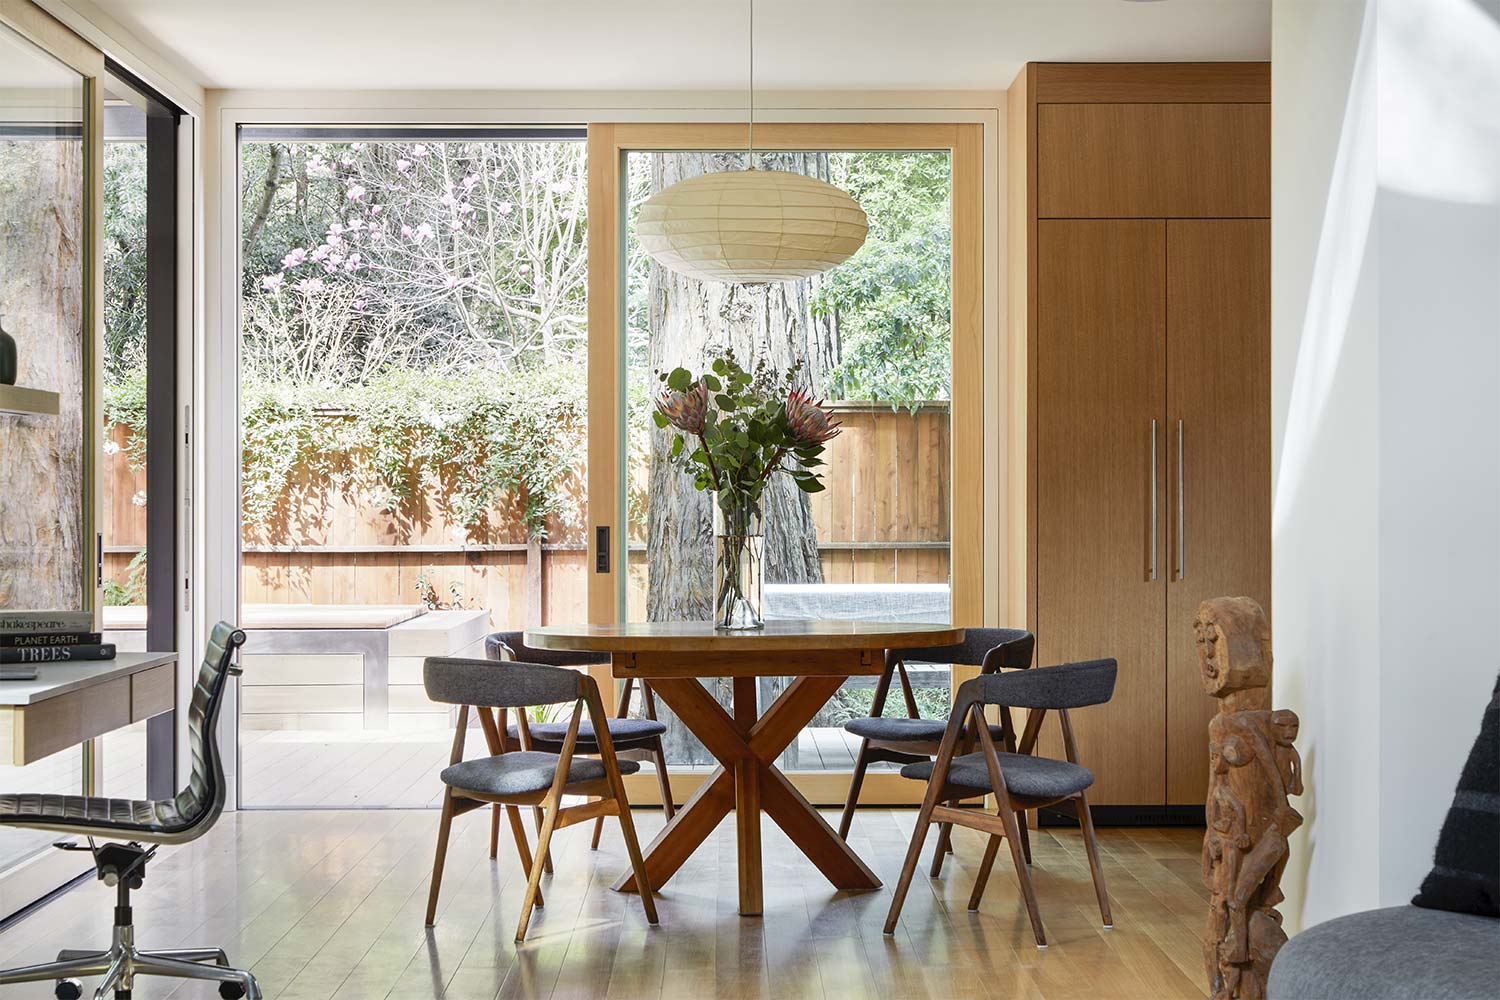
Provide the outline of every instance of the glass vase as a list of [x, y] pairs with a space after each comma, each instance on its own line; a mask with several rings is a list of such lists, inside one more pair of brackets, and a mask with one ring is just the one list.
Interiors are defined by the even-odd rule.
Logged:
[[764, 533], [761, 498], [725, 491], [712, 492], [714, 546], [714, 620], [716, 628], [726, 630], [755, 630], [763, 627], [762, 602]]

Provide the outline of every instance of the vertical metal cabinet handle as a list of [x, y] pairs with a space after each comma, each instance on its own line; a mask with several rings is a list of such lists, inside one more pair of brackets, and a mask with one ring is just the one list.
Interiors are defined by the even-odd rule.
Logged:
[[1157, 491], [1157, 431], [1158, 423], [1156, 419], [1151, 420], [1150, 472], [1150, 537], [1149, 580], [1154, 581], [1158, 578], [1157, 545], [1158, 541], [1157, 534], [1158, 510]]
[[1179, 581], [1185, 579], [1185, 510], [1183, 433], [1184, 429], [1183, 419], [1179, 418], [1177, 425], [1177, 520], [1176, 528], [1177, 546], [1177, 577]]

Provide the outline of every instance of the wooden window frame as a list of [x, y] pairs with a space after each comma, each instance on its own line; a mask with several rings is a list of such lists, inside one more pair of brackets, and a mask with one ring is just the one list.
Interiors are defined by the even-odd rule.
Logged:
[[[982, 626], [985, 606], [984, 335], [984, 176], [983, 125], [976, 123], [757, 123], [754, 146], [759, 150], [947, 151], [950, 155], [952, 228], [951, 309], [952, 344], [950, 581], [952, 622], [971, 627]], [[624, 341], [627, 153], [739, 149], [748, 146], [747, 125], [719, 123], [600, 123], [588, 125], [588, 387], [588, 567], [588, 613], [591, 624], [621, 622], [628, 574], [625, 490]], [[867, 774], [860, 800], [867, 804], [918, 802], [923, 788], [895, 773]], [[796, 772], [789, 775], [800, 791], [814, 803], [842, 805], [851, 775], [843, 772]], [[659, 802], [653, 775], [625, 777], [633, 803]], [[685, 771], [671, 774], [673, 793], [679, 803], [695, 792], [705, 774]], [[600, 527], [609, 529], [608, 572], [598, 572]], [[614, 690], [609, 664], [589, 668], [602, 690]], [[978, 673], [978, 668], [954, 666], [952, 688]]]

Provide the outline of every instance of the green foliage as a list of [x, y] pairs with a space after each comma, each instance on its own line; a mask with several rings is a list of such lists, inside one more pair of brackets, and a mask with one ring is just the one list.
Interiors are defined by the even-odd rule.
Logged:
[[682, 367], [658, 376], [670, 397], [697, 392], [712, 400], [695, 419], [685, 420], [668, 414], [666, 402], [653, 416], [658, 427], [675, 426], [681, 432], [674, 435], [670, 459], [692, 473], [696, 489], [719, 491], [724, 505], [756, 504], [770, 476], [780, 471], [791, 475], [800, 489], [811, 494], [824, 489], [815, 471], [824, 448], [820, 441], [798, 440], [789, 419], [787, 401], [801, 366], [796, 365], [784, 372], [772, 370], [762, 359], [753, 372], [747, 371], [727, 352], [712, 362], [711, 371], [696, 377]]
[[145, 346], [147, 260], [146, 231], [146, 152], [144, 142], [113, 142], [105, 144], [104, 167], [104, 262], [105, 378], [108, 383], [123, 376], [126, 371], [144, 364]]
[[951, 383], [951, 185], [948, 153], [851, 153], [830, 155], [831, 179], [858, 200], [871, 222], [866, 243], [852, 259], [825, 275], [814, 303], [815, 312], [837, 314], [842, 342], [841, 356], [827, 391], [831, 398], [881, 400], [908, 406], [924, 400], [949, 398]]
[[355, 386], [309, 386], [300, 382], [248, 383], [242, 389], [243, 513], [248, 526], [262, 526], [287, 510], [296, 493], [294, 483], [332, 481], [372, 496], [377, 506], [392, 511], [428, 484], [442, 484], [440, 495], [451, 519], [469, 528], [479, 524], [487, 512], [512, 495], [519, 500], [529, 533], [541, 537], [550, 516], [571, 524], [577, 506], [567, 492], [567, 479], [582, 458], [587, 402], [585, 375], [580, 365], [571, 364], [530, 372], [497, 373], [477, 370], [452, 375], [393, 370]]
[[143, 547], [129, 562], [122, 582], [113, 578], [106, 579], [104, 585], [104, 600], [106, 606], [137, 606], [146, 604], [145, 579], [147, 559], [147, 550]]
[[[142, 363], [121, 372], [114, 378], [106, 381], [104, 392], [104, 409], [106, 426], [123, 425], [132, 431], [127, 439], [126, 456], [131, 469], [144, 468], [146, 461], [146, 443], [147, 399], [146, 366]], [[106, 442], [106, 449], [112, 446]]]

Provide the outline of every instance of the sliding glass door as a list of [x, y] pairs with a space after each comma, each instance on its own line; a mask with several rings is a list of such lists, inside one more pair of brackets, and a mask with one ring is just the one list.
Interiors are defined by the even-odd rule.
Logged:
[[437, 804], [455, 717], [452, 707], [429, 701], [422, 686], [422, 659], [429, 655], [483, 656], [488, 633], [585, 616], [587, 188], [585, 150], [580, 129], [275, 127], [241, 130], [241, 623], [247, 631], [240, 705], [240, 804], [251, 808], [418, 807]]
[[[966, 126], [760, 126], [755, 167], [815, 175], [850, 192], [870, 216], [870, 237], [856, 256], [827, 274], [787, 283], [752, 286], [700, 281], [671, 273], [646, 257], [634, 237], [636, 209], [646, 198], [675, 182], [706, 173], [745, 169], [744, 130], [733, 126], [613, 126], [591, 129], [594, 171], [611, 169], [615, 184], [596, 183], [594, 256], [616, 261], [592, 273], [594, 384], [613, 391], [590, 412], [599, 438], [590, 444], [610, 461], [594, 467], [593, 495], [620, 497], [617, 522], [600, 507], [593, 527], [610, 527], [610, 574], [595, 560], [594, 620], [653, 621], [707, 619], [713, 556], [708, 500], [670, 459], [671, 435], [650, 419], [661, 375], [680, 367], [699, 373], [726, 354], [748, 369], [762, 362], [783, 370], [796, 364], [798, 385], [827, 401], [842, 429], [824, 454], [824, 492], [804, 495], [789, 480], [768, 489], [765, 606], [766, 617], [978, 623], [980, 553], [977, 493], [982, 488], [977, 426], [979, 375], [977, 136]], [[842, 722], [870, 711], [874, 677], [849, 681], [784, 754], [780, 764], [815, 802], [842, 801], [857, 744], [843, 733]], [[675, 719], [668, 718], [667, 752], [677, 783], [691, 786], [711, 759]], [[925, 715], [945, 715], [954, 678], [946, 664], [913, 669], [919, 705]], [[872, 800], [905, 798], [906, 789], [873, 773], [867, 787]], [[763, 678], [759, 695], [763, 708], [786, 686], [786, 678]], [[728, 682], [705, 681], [727, 704]], [[612, 209], [619, 226], [601, 226], [600, 215]], [[900, 699], [891, 699], [886, 712], [905, 711]], [[650, 797], [654, 785], [642, 782], [638, 793]]]

